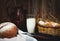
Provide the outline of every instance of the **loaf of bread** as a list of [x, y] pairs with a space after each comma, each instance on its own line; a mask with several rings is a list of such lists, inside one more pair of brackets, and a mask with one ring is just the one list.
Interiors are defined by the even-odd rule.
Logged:
[[1, 23], [0, 26], [0, 38], [10, 38], [16, 36], [18, 31], [17, 27], [14, 23], [8, 22], [3, 22], [5, 23]]

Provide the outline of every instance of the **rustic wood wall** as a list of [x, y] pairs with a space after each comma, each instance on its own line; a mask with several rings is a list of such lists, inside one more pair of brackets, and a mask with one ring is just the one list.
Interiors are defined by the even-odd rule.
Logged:
[[[27, 30], [24, 30], [25, 28], [23, 28], [25, 24], [25, 26], [26, 28], [26, 24], [25, 21], [26, 23], [26, 19], [25, 19], [27, 14], [32, 14], [30, 13], [37, 15], [37, 17], [41, 17], [42, 7], [42, 0], [0, 0], [0, 23], [3, 22], [8, 21], [13, 22], [17, 25], [19, 26], [17, 27], [23, 27], [19, 29], [23, 29], [25, 32]], [[54, 1], [52, 0], [53, 2], [52, 3], [55, 1], [55, 5], [54, 6], [55, 11], [53, 12], [55, 12], [55, 16], [58, 18], [59, 18], [60, 21], [60, 1], [58, 0], [54, 0]], [[20, 10], [20, 14], [19, 12], [20, 16], [18, 21], [16, 16], [17, 12], [17, 8], [21, 9]], [[49, 0], [46, 0], [46, 2], [50, 4], [49, 1]], [[50, 2], [52, 1], [50, 0]], [[47, 3], [47, 5], [48, 5], [48, 4]], [[49, 7], [48, 6], [48, 8], [49, 8]]]
[[[7, 21], [9, 21], [15, 23], [18, 27], [19, 28], [24, 31], [26, 31], [26, 15], [28, 11], [27, 10], [28, 5], [27, 7], [28, 3], [28, 0], [23, 0], [25, 1], [21, 0], [0, 0], [0, 23]], [[17, 18], [17, 9], [21, 10], [19, 12], [19, 16]]]

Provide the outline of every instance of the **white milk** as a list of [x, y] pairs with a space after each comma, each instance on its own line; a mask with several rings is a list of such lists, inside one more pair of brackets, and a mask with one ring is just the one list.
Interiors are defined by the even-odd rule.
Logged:
[[36, 23], [35, 18], [27, 18], [27, 29], [29, 33], [34, 33], [35, 27], [35, 21]]

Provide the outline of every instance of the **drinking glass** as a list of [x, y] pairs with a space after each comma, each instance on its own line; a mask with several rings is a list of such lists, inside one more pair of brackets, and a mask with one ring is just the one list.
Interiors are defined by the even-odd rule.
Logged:
[[35, 32], [35, 28], [36, 20], [34, 16], [30, 15], [29, 15], [26, 20], [27, 28], [28, 33], [34, 33]]

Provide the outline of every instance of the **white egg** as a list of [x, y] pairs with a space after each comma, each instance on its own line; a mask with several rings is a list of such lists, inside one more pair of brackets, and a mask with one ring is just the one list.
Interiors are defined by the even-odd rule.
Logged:
[[44, 21], [39, 21], [40, 26], [41, 25], [44, 25], [45, 24]]

